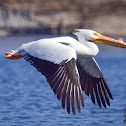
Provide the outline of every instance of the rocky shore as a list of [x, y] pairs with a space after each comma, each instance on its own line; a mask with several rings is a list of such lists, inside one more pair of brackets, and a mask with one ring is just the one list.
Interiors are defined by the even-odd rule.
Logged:
[[86, 28], [95, 30], [103, 34], [110, 35], [126, 35], [125, 28], [126, 30], [126, 1], [124, 0], [95, 0], [91, 1], [87, 0], [66, 0], [62, 1], [58, 0], [35, 0], [37, 1], [31, 0], [3, 0], [5, 1], [0, 0], [0, 33], [1, 36], [12, 34], [16, 34], [37, 33], [42, 33], [63, 34], [68, 34], [72, 32], [75, 28]]

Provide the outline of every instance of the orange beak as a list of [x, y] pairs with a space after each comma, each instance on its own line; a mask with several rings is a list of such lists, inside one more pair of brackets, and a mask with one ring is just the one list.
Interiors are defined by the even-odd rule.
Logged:
[[94, 42], [95, 42], [104, 44], [113, 46], [122, 48], [126, 48], [126, 43], [122, 40], [124, 39], [120, 38], [117, 40], [111, 38], [101, 35], [98, 39], [92, 40], [89, 41]]

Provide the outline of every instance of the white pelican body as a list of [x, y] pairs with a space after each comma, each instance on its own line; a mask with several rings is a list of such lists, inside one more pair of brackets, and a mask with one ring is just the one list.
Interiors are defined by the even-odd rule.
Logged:
[[65, 108], [65, 103], [67, 108], [67, 112], [70, 113], [70, 103], [72, 107], [73, 114], [75, 114], [75, 102], [77, 107], [78, 112], [80, 112], [80, 103], [83, 108], [84, 106], [84, 102], [83, 98], [82, 91], [84, 91], [86, 95], [91, 96], [91, 100], [95, 105], [95, 98], [100, 108], [101, 106], [101, 102], [104, 107], [106, 107], [106, 103], [110, 107], [109, 96], [112, 100], [113, 99], [110, 91], [104, 79], [100, 69], [97, 64], [94, 58], [94, 57], [99, 51], [97, 45], [92, 42], [97, 42], [106, 44], [114, 46], [121, 47], [125, 48], [126, 46], [122, 39], [116, 40], [103, 36], [100, 34], [94, 31], [85, 29], [79, 29], [74, 34], [78, 36], [79, 41], [71, 37], [60, 37], [45, 39], [43, 39], [25, 44], [21, 45], [17, 50], [7, 53], [4, 54], [8, 55], [4, 57], [11, 59], [18, 59], [22, 57], [32, 65], [40, 72], [45, 76], [48, 82], [53, 90], [56, 95], [57, 93], [57, 98], [62, 100], [62, 107]]
[[[74, 55], [70, 53], [76, 53], [75, 56], [74, 58], [76, 59], [75, 57], [91, 57], [95, 56], [98, 52], [98, 47], [94, 43], [90, 43], [96, 48], [91, 48], [88, 47], [80, 43], [75, 39], [71, 37], [67, 37], [68, 36], [64, 37], [58, 37], [47, 39], [42, 39], [37, 41], [31, 42], [27, 44], [23, 44], [17, 51], [23, 49], [27, 50], [29, 53], [33, 55], [38, 57], [39, 58], [49, 58], [46, 60], [50, 59], [51, 61], [53, 57], [54, 59], [52, 60], [55, 60], [55, 63], [60, 63], [61, 61], [61, 57], [62, 59], [63, 60], [64, 60], [68, 58], [69, 57], [65, 58], [63, 57], [66, 56], [64, 57], [68, 56], [72, 57], [70, 56]], [[54, 56], [54, 57], [51, 56], [52, 52]], [[42, 49], [43, 54], [39, 53], [41, 52]], [[37, 50], [35, 51], [33, 53], [33, 50]], [[93, 49], [94, 49], [96, 50], [94, 51]], [[56, 61], [59, 60], [59, 62]], [[44, 55], [45, 57], [42, 56]], [[58, 56], [59, 58], [56, 57]], [[53, 53], [54, 52], [56, 53]]]

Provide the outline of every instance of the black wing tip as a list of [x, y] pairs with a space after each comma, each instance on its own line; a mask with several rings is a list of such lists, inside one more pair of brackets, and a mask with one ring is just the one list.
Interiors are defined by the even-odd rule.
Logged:
[[78, 112], [81, 113], [80, 109], [79, 108]]
[[84, 103], [82, 106], [82, 103], [81, 105], [84, 109]]
[[110, 100], [113, 100], [112, 94], [110, 98], [112, 99]]
[[60, 98], [61, 97], [57, 96], [57, 99], [60, 100]]
[[62, 106], [63, 109], [65, 109], [65, 106]]
[[106, 104], [103, 104], [104, 108], [106, 108]]
[[[82, 89], [88, 97], [90, 94], [92, 102], [93, 103], [95, 104], [95, 99], [97, 103], [100, 108], [102, 107], [102, 106], [106, 108], [108, 104], [109, 107], [110, 105], [109, 99], [113, 100], [113, 98], [110, 90], [103, 76], [103, 75], [98, 78], [96, 77], [91, 76], [88, 72], [83, 69], [82, 71], [82, 67], [79, 62], [80, 61], [77, 61], [77, 65], [80, 76], [80, 80]], [[98, 88], [100, 89], [98, 89], [95, 87], [98, 83]], [[91, 90], [94, 88], [95, 88], [95, 91]], [[99, 86], [100, 83], [103, 86]], [[84, 80], [86, 81], [84, 84]], [[84, 79], [87, 78], [89, 79]], [[89, 85], [90, 83], [90, 87]]]
[[93, 104], [95, 104], [95, 101], [92, 101]]
[[106, 104], [110, 107], [112, 105], [108, 104]]
[[67, 113], [70, 114], [70, 108], [67, 108]]
[[100, 104], [97, 105], [101, 108], [102, 108], [101, 102]]

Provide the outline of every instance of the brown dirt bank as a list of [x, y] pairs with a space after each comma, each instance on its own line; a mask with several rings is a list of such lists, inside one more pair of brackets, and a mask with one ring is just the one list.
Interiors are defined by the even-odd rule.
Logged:
[[[95, 0], [91, 1], [87, 0], [34, 0], [3, 0], [5, 1], [0, 0], [0, 9], [3, 14], [4, 12], [4, 17], [2, 14], [2, 18], [7, 18], [3, 20], [3, 25], [4, 26], [0, 25], [0, 28], [2, 28], [7, 32], [10, 27], [16, 28], [16, 30], [21, 28], [22, 29], [26, 29], [26, 27], [31, 28], [29, 27], [37, 29], [40, 25], [43, 25], [50, 28], [50, 32], [54, 33], [55, 34], [59, 33], [62, 34], [68, 34], [72, 32], [75, 28], [86, 28], [95, 30], [103, 34], [114, 35], [126, 35], [126, 5], [126, 1], [124, 0]], [[10, 19], [10, 11], [12, 16]], [[12, 19], [14, 19], [14, 23], [13, 24]]]

